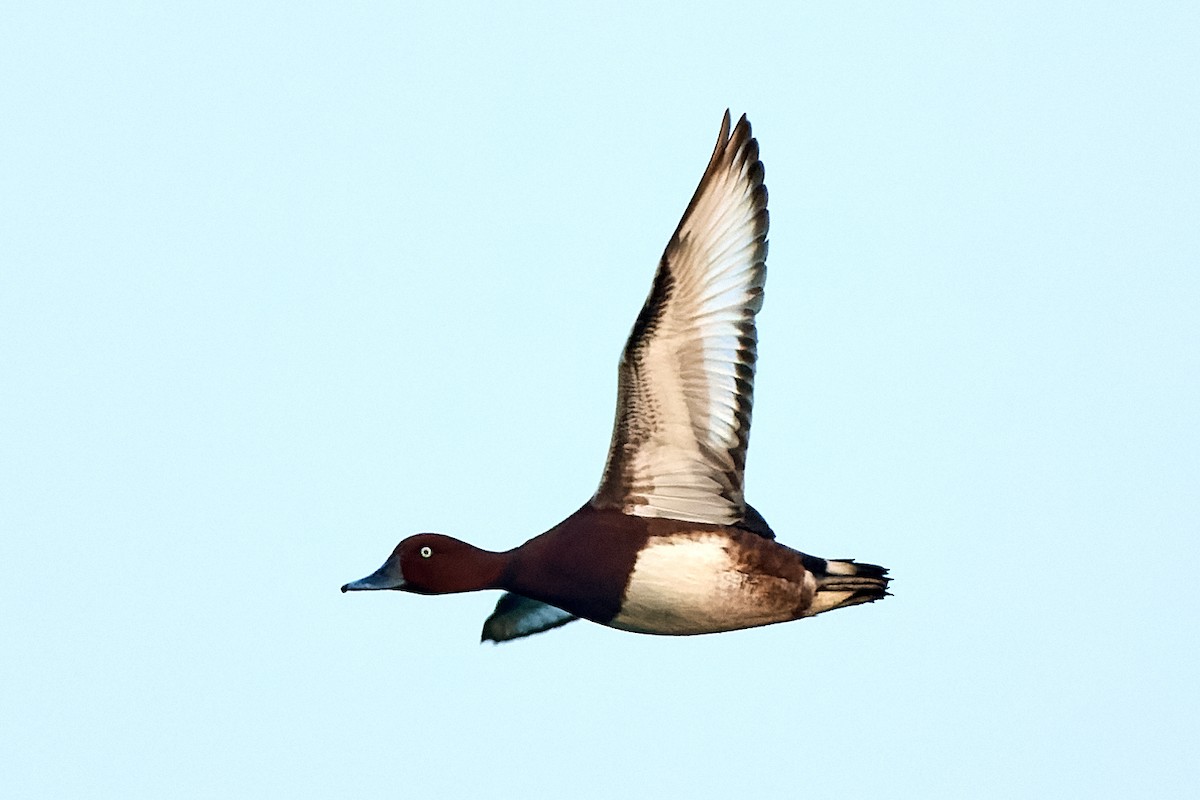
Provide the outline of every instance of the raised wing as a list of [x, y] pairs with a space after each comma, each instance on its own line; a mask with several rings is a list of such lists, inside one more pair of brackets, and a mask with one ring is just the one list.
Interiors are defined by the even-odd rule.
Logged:
[[711, 160], [690, 203], [663, 254], [648, 297], [634, 325], [620, 362], [618, 402], [613, 437], [602, 481], [591, 502], [598, 508], [619, 508], [626, 514], [720, 524], [736, 524], [744, 520], [743, 474], [750, 427], [757, 338], [755, 316], [762, 304], [766, 270], [768, 215], [764, 172], [749, 123], [743, 115], [730, 134], [730, 116], [727, 110]]

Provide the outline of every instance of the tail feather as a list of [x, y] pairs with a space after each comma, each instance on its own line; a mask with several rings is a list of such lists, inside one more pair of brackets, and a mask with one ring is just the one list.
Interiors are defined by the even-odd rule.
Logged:
[[825, 560], [824, 569], [813, 570], [818, 585], [808, 615], [814, 615], [830, 610], [879, 600], [890, 594], [887, 590], [891, 579], [886, 568], [871, 564], [857, 563], [850, 559]]

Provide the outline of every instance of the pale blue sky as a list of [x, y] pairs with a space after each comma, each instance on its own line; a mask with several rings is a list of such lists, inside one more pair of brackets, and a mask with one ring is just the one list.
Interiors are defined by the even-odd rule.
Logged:
[[[666, 9], [462, 6], [421, 13], [394, 3], [93, 5], [7, 4], [0, 13], [0, 786], [3, 797], [998, 797], [1186, 797], [1199, 795], [1200, 481], [1200, 14], [1195, 3], [830, 3]], [[797, 623], [689, 640], [638, 636], [583, 623], [501, 648], [476, 643], [495, 596], [339, 595], [339, 584], [372, 572], [403, 535], [438, 529], [494, 549], [511, 547], [568, 515], [594, 491], [610, 432], [618, 355], [664, 245], [703, 170], [725, 107], [751, 115], [771, 191], [771, 249], [747, 493], [786, 543], [822, 556], [859, 558], [892, 567], [894, 598]]]

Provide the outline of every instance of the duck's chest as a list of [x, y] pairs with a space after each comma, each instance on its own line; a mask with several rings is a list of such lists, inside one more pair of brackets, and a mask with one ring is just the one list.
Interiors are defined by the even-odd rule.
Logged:
[[709, 633], [758, 626], [797, 618], [809, 604], [815, 589], [815, 580], [797, 563], [794, 568], [772, 552], [765, 557], [757, 548], [787, 550], [773, 543], [752, 541], [748, 544], [718, 533], [699, 532], [651, 538], [637, 555], [616, 616], [608, 624], [613, 627], [636, 632], [677, 635]]

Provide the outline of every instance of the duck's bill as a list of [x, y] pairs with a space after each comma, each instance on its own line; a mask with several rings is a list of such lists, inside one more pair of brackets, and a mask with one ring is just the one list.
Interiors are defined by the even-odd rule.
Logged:
[[395, 590], [401, 590], [405, 588], [403, 577], [392, 573], [386, 565], [367, 577], [345, 584], [340, 588], [343, 593], [350, 591]]

